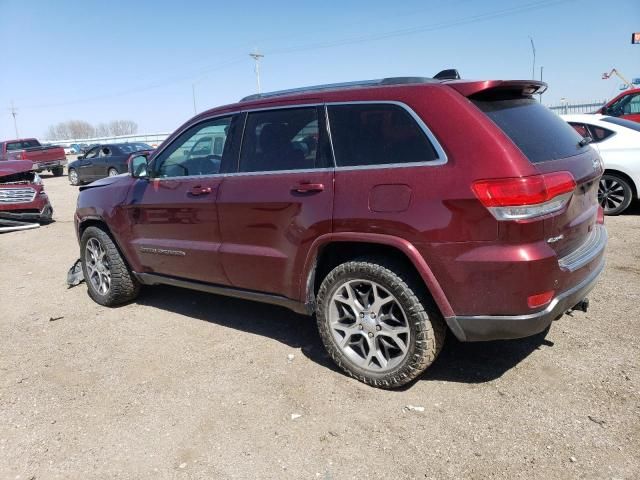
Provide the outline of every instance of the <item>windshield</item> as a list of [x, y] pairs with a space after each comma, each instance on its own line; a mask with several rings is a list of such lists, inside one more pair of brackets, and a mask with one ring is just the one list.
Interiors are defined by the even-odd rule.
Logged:
[[123, 152], [128, 154], [131, 153], [144, 150], [151, 150], [151, 147], [149, 145], [142, 143], [134, 143], [130, 144], [120, 145], [119, 147], [122, 151]]
[[640, 132], [640, 123], [635, 122], [628, 120], [615, 117], [606, 117], [601, 120], [607, 122], [614, 124], [629, 128], [636, 131]]
[[580, 145], [582, 137], [560, 117], [531, 97], [521, 97], [508, 99], [488, 100], [471, 100], [481, 110], [507, 135], [532, 163], [564, 158], [576, 155], [583, 152], [585, 148], [589, 148], [586, 144]]

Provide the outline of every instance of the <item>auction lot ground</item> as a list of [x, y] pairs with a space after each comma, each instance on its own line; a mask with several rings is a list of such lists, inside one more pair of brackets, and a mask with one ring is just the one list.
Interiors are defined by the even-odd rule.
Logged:
[[[110, 310], [90, 301], [84, 285], [67, 290], [65, 273], [79, 254], [72, 221], [77, 192], [64, 178], [44, 177], [54, 208], [55, 223], [33, 230], [0, 235], [0, 479], [169, 478], [276, 478], [280, 479], [415, 478], [545, 478], [640, 479], [640, 209], [606, 221], [610, 234], [607, 271], [591, 297], [590, 313], [564, 317], [545, 335], [518, 341], [462, 345], [449, 335], [443, 354], [421, 380], [403, 391], [390, 392], [370, 388], [338, 373], [324, 353], [312, 319], [275, 307], [167, 287], [147, 288], [136, 303]], [[424, 411], [406, 409], [410, 406], [424, 407]]]

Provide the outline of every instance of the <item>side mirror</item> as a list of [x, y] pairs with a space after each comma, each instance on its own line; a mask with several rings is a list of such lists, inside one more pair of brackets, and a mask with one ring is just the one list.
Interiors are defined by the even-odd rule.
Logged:
[[130, 175], [134, 178], [148, 178], [148, 168], [147, 157], [144, 155], [136, 155], [131, 158], [129, 162], [128, 169]]

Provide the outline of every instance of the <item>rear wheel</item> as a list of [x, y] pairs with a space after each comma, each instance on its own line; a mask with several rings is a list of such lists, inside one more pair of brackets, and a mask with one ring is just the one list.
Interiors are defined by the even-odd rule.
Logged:
[[53, 175], [53, 176], [57, 177], [62, 176], [64, 172], [64, 168], [60, 166], [61, 167], [56, 167], [51, 170]]
[[610, 173], [605, 173], [600, 180], [598, 192], [598, 200], [606, 215], [618, 215], [628, 208], [632, 200], [633, 192], [628, 180], [618, 175]]
[[79, 176], [76, 170], [72, 168], [68, 170], [68, 176], [70, 184], [74, 186], [78, 186], [80, 183]]
[[81, 256], [83, 272], [88, 288], [89, 295], [96, 302], [105, 306], [113, 306], [133, 300], [139, 294], [139, 284], [129, 270], [123, 258], [109, 234], [100, 228], [91, 226], [86, 229], [81, 238]]
[[108, 172], [108, 176], [111, 177], [119, 175], [118, 171], [114, 168], [109, 168]]
[[430, 299], [421, 294], [420, 284], [411, 281], [411, 276], [396, 267], [386, 266], [384, 262], [373, 259], [363, 259], [345, 263], [335, 268], [323, 281], [317, 297], [317, 320], [319, 331], [326, 349], [335, 362], [349, 375], [365, 383], [383, 388], [395, 388], [408, 383], [420, 376], [438, 355], [443, 345], [446, 329], [440, 313]]

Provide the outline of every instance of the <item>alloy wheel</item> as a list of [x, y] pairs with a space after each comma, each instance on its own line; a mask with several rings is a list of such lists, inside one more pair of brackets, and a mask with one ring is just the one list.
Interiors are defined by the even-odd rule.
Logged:
[[608, 212], [615, 210], [621, 206], [625, 199], [625, 191], [623, 186], [617, 179], [607, 176], [603, 176], [600, 181], [598, 192], [598, 201], [605, 211]]
[[109, 177], [113, 177], [118, 175], [118, 174], [117, 170], [113, 169], [109, 169], [108, 174]]
[[105, 295], [109, 292], [111, 285], [111, 272], [105, 248], [97, 238], [90, 238], [86, 244], [85, 261], [87, 272], [88, 280], [91, 284], [94, 290], [101, 295]]
[[385, 372], [398, 366], [404, 359], [408, 352], [411, 334], [407, 317], [397, 298], [379, 284], [368, 280], [359, 279], [344, 282], [335, 291], [329, 303], [329, 320], [331, 332], [336, 344], [348, 359], [360, 368], [374, 372]]
[[75, 169], [74, 171], [73, 169], [69, 171], [69, 173], [70, 183], [73, 185], [77, 185], [79, 180], [78, 175], [78, 174]]

